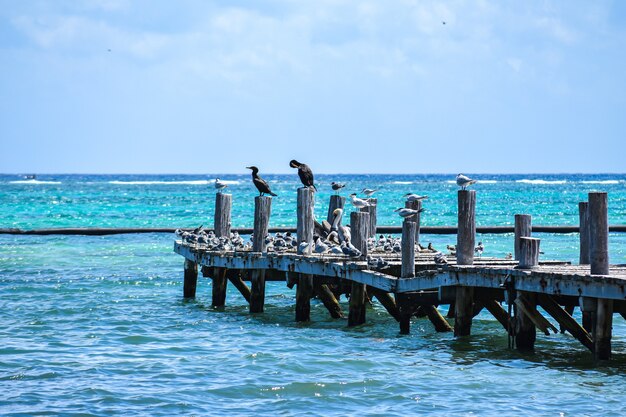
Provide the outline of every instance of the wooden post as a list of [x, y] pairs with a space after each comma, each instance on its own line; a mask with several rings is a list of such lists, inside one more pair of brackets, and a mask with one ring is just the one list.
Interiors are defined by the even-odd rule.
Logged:
[[579, 264], [585, 265], [590, 263], [590, 242], [589, 223], [589, 219], [588, 202], [579, 202], [579, 229], [580, 243]]
[[223, 307], [225, 304], [227, 289], [227, 268], [214, 268], [213, 278], [212, 293], [212, 307]]
[[337, 195], [331, 195], [329, 205], [327, 220], [331, 225], [332, 223], [334, 218], [333, 213], [334, 210], [338, 208], [342, 208], [343, 209], [345, 205], [345, 197], [344, 197]]
[[[351, 285], [351, 290], [349, 307], [348, 326], [355, 326], [365, 323], [365, 300], [366, 296], [365, 285], [353, 281]], [[364, 212], [352, 212], [350, 221], [352, 237], [352, 241], [355, 247], [361, 251], [362, 255], [362, 259], [365, 259], [367, 252], [367, 239], [369, 235], [369, 214]]]
[[[217, 237], [230, 237], [232, 198], [232, 194], [217, 193], [215, 202], [214, 225], [214, 232]], [[223, 307], [225, 304], [228, 280], [226, 276], [227, 272], [225, 268], [214, 268], [212, 275], [212, 307]]]
[[[471, 333], [471, 329], [473, 314], [473, 299], [474, 287], [466, 287], [460, 286], [456, 289], [455, 312], [454, 336], [469, 336]], [[457, 250], [458, 252], [458, 245]]]
[[[299, 188], [297, 192], [297, 240], [298, 244], [305, 242], [310, 243], [304, 255], [308, 255], [312, 253], [313, 245], [314, 217], [313, 218], [314, 195], [310, 188]], [[313, 276], [309, 274], [299, 274], [296, 292], [296, 322], [310, 321], [310, 300], [313, 290]]]
[[458, 224], [457, 241], [456, 256], [458, 265], [473, 265], [475, 245], [475, 235], [476, 231], [475, 218], [476, 194], [476, 190], [458, 190]]
[[368, 237], [376, 237], [377, 217], [377, 198], [370, 198], [366, 200], [370, 202], [370, 206], [364, 207], [360, 209], [361, 212], [365, 212], [369, 213], [369, 230]]
[[251, 290], [242, 279], [240, 275], [240, 271], [236, 270], [228, 269], [226, 273], [227, 278], [238, 290], [248, 303], [250, 303], [251, 297]]
[[394, 298], [387, 292], [374, 287], [367, 287], [367, 292], [371, 294], [378, 299], [378, 300], [392, 317], [398, 321], [400, 321], [400, 316], [398, 307]]
[[593, 334], [595, 354], [595, 358], [602, 360], [608, 360], [611, 356], [612, 321], [613, 311], [613, 300], [609, 299], [598, 299], [595, 324]]
[[214, 225], [214, 232], [217, 237], [230, 237], [231, 221], [232, 195], [230, 194], [217, 193], [215, 202]]
[[332, 318], [343, 318], [344, 316], [340, 305], [337, 299], [333, 293], [328, 286], [324, 284], [314, 283], [314, 291], [317, 296], [322, 302], [329, 312]]
[[540, 239], [536, 238], [526, 237], [520, 237], [519, 241], [520, 247], [520, 255], [518, 268], [523, 269], [530, 269], [538, 265], [538, 261], [540, 249]]
[[598, 275], [609, 275], [608, 236], [608, 208], [607, 193], [603, 192], [593, 192], [588, 194], [589, 203], [588, 204], [590, 241], [590, 254], [591, 274]]
[[[408, 217], [407, 219], [416, 223], [415, 238], [415, 242], [417, 245], [420, 241], [420, 231], [421, 217], [421, 213], [418, 212], [416, 215]], [[421, 210], [422, 206], [422, 200], [417, 200], [415, 201], [405, 201], [405, 207], [415, 210]]]
[[536, 327], [528, 315], [527, 316], [519, 305], [525, 302], [534, 307], [536, 304], [536, 298], [534, 294], [521, 291], [517, 291], [517, 297], [514, 304], [515, 310], [515, 341], [517, 349], [522, 350], [533, 350], [536, 338]]
[[[255, 199], [255, 209], [253, 234], [253, 244], [252, 251], [266, 253], [266, 248], [265, 239], [268, 232], [269, 224], [269, 220], [271, 212], [271, 197], [263, 196], [257, 196]], [[251, 286], [250, 309], [250, 313], [262, 313], [264, 308], [265, 284], [265, 270], [253, 270], [251, 276]]]
[[520, 237], [531, 237], [532, 233], [531, 216], [524, 214], [515, 214], [514, 219], [514, 230], [515, 234], [514, 241], [514, 260], [520, 260]]
[[573, 317], [556, 303], [552, 297], [546, 294], [540, 294], [537, 295], [537, 301], [540, 306], [557, 321], [560, 325], [577, 339], [585, 346], [592, 351], [594, 350], [594, 345], [591, 337], [587, 331], [577, 323]]
[[196, 290], [198, 274], [198, 267], [197, 263], [192, 261], [188, 259], [185, 259], [184, 266], [184, 273], [183, 294], [184, 298], [194, 298], [196, 294]]
[[[402, 253], [401, 278], [410, 278], [415, 276], [415, 231], [418, 225], [409, 218], [405, 218], [402, 227], [402, 236], [401, 243]], [[408, 297], [404, 300], [402, 294], [396, 294], [396, 303], [398, 306], [399, 312], [400, 334], [410, 334], [410, 320], [414, 311], [412, 306], [408, 305]]]

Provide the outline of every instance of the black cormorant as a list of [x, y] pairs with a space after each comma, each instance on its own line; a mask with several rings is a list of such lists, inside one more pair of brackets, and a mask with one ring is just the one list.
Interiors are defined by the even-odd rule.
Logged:
[[299, 162], [295, 160], [290, 160], [289, 166], [293, 168], [297, 168], [299, 177], [305, 188], [306, 187], [313, 187], [317, 192], [317, 188], [314, 184], [314, 177], [312, 171], [308, 165]]
[[270, 190], [269, 186], [265, 180], [258, 176], [258, 168], [255, 166], [250, 166], [245, 168], [252, 170], [252, 179], [254, 184], [259, 191], [261, 196], [268, 194], [272, 196], [278, 196]]

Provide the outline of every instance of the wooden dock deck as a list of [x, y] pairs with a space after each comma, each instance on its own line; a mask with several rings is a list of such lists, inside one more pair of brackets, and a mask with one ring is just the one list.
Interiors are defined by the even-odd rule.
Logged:
[[[338, 300], [343, 294], [350, 298], [348, 326], [365, 323], [366, 300], [376, 298], [399, 323], [401, 333], [409, 333], [412, 316], [427, 316], [438, 331], [453, 331], [456, 337], [468, 336], [471, 330], [472, 318], [483, 309], [488, 310], [503, 326], [517, 349], [534, 349], [537, 329], [546, 335], [560, 331], [544, 315], [550, 315], [563, 332], [567, 331], [601, 359], [609, 359], [611, 354], [612, 320], [614, 314], [626, 315], [626, 265], [608, 265], [608, 225], [606, 215], [606, 193], [590, 193], [591, 208], [581, 204], [581, 262], [588, 255], [588, 264], [572, 265], [568, 262], [539, 260], [539, 239], [531, 237], [530, 216], [516, 215], [515, 242], [516, 260], [475, 257], [474, 191], [459, 191], [459, 222], [456, 254], [435, 260], [435, 253], [418, 252], [415, 245], [419, 238], [419, 219], [404, 219], [401, 253], [369, 252], [370, 256], [384, 260], [384, 268], [378, 268], [367, 261], [368, 249], [367, 241], [375, 232], [375, 214], [365, 210], [351, 213], [352, 241], [361, 252], [360, 256], [316, 254], [309, 250], [300, 255], [297, 248], [278, 253], [267, 251], [265, 246], [271, 202], [269, 197], [257, 197], [253, 245], [248, 250], [216, 250], [180, 240], [175, 242], [174, 251], [185, 258], [185, 296], [194, 297], [199, 265], [204, 275], [213, 279], [213, 306], [225, 306], [226, 284], [230, 281], [249, 302], [251, 313], [263, 312], [265, 281], [285, 281], [290, 289], [296, 286], [296, 321], [309, 321], [310, 299], [315, 296], [324, 303], [332, 317], [344, 317]], [[312, 215], [312, 192], [301, 188], [298, 192], [298, 242], [312, 243], [315, 228]], [[215, 231], [218, 236], [230, 236], [229, 195], [217, 198]], [[447, 317], [454, 318], [454, 326], [450, 326], [437, 307], [449, 305]], [[582, 323], [578, 323], [572, 316], [575, 306], [582, 310]], [[593, 202], [598, 198], [600, 194], [600, 211]], [[336, 197], [330, 205], [341, 203]]]

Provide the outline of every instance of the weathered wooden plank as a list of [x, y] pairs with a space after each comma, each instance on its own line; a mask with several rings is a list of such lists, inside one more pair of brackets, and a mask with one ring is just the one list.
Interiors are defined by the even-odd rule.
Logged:
[[591, 273], [599, 275], [609, 275], [608, 234], [608, 200], [607, 193], [601, 192], [593, 192], [588, 194], [589, 201], [588, 206], [590, 244], [590, 255]]
[[417, 245], [420, 241], [421, 217], [420, 211], [422, 207], [422, 200], [415, 200], [413, 201], [406, 201], [404, 207], [419, 211], [416, 215], [408, 217], [409, 218], [405, 219], [416, 223], [415, 236], [415, 242]]
[[365, 212], [369, 214], [369, 226], [368, 237], [372, 237], [376, 236], [377, 218], [377, 198], [370, 198], [366, 200], [368, 200], [370, 204], [369, 206], [360, 209], [361, 212]]
[[586, 330], [577, 323], [575, 319], [558, 305], [553, 298], [546, 294], [538, 294], [537, 299], [538, 304], [562, 326], [586, 347], [592, 351], [594, 350], [592, 338]]
[[401, 247], [402, 255], [401, 278], [410, 278], [415, 276], [415, 242], [414, 238], [416, 231], [417, 225], [415, 222], [405, 219], [403, 222], [403, 227]]
[[523, 269], [531, 269], [538, 266], [540, 247], [540, 239], [536, 238], [528, 237], [519, 237], [519, 263], [518, 268]]
[[214, 232], [217, 237], [230, 237], [232, 198], [232, 194], [217, 193], [215, 202], [214, 225]]
[[514, 239], [514, 260], [520, 260], [520, 237], [531, 237], [532, 233], [532, 223], [531, 216], [526, 214], [515, 214], [514, 219], [514, 228], [515, 232]]
[[227, 270], [226, 276], [229, 281], [234, 285], [248, 303], [250, 303], [251, 295], [251, 290], [247, 285], [242, 279], [240, 275], [240, 271], [236, 270]]
[[374, 287], [368, 286], [367, 288], [367, 292], [376, 298], [383, 306], [391, 316], [399, 322], [400, 320], [400, 312], [395, 300], [392, 295], [387, 292], [378, 289]]
[[[271, 210], [272, 197], [262, 196], [256, 196], [255, 201], [254, 228], [252, 251], [257, 252], [266, 252], [266, 247], [265, 238], [268, 233], [268, 229]], [[251, 275], [251, 282], [250, 313], [262, 313], [264, 309], [265, 289], [265, 269], [259, 269], [253, 271]]]
[[[366, 317], [366, 287], [363, 283], [353, 280], [351, 287], [348, 322], [348, 326], [355, 326], [365, 323]], [[354, 246], [362, 252], [361, 258], [365, 259], [368, 250], [367, 245], [367, 239], [369, 235], [369, 214], [364, 212], [351, 212], [350, 222], [352, 237]]]
[[589, 216], [588, 206], [588, 202], [579, 202], [579, 236], [580, 240], [579, 263], [582, 265], [589, 264], [590, 248]]
[[337, 299], [334, 294], [327, 285], [319, 283], [314, 278], [313, 288], [316, 295], [322, 302], [329, 312], [332, 318], [343, 318], [344, 316], [340, 305]]

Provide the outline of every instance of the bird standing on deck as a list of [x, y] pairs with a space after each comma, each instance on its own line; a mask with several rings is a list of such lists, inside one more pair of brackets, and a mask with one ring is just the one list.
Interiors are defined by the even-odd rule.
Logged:
[[222, 192], [222, 190], [229, 186], [218, 178], [216, 178], [214, 184], [215, 188], [218, 192]]
[[477, 253], [479, 257], [482, 257], [482, 254], [484, 250], [484, 246], [481, 240], [476, 247], [475, 249], [475, 253]]
[[268, 183], [258, 175], [258, 168], [255, 166], [250, 166], [245, 168], [252, 170], [252, 179], [254, 184], [260, 193], [260, 196], [263, 196], [264, 194], [268, 194], [272, 196], [278, 196], [270, 190]]
[[291, 160], [289, 164], [290, 167], [298, 169], [298, 175], [303, 185], [307, 188], [312, 188], [316, 191], [318, 190], [314, 184], [314, 178], [313, 173], [309, 166], [303, 163], [301, 163], [295, 160]]
[[462, 174], [458, 174], [456, 178], [456, 182], [458, 186], [460, 186], [462, 190], [465, 190], [467, 186], [474, 184], [478, 181], [477, 180], [471, 179], [468, 177]]

